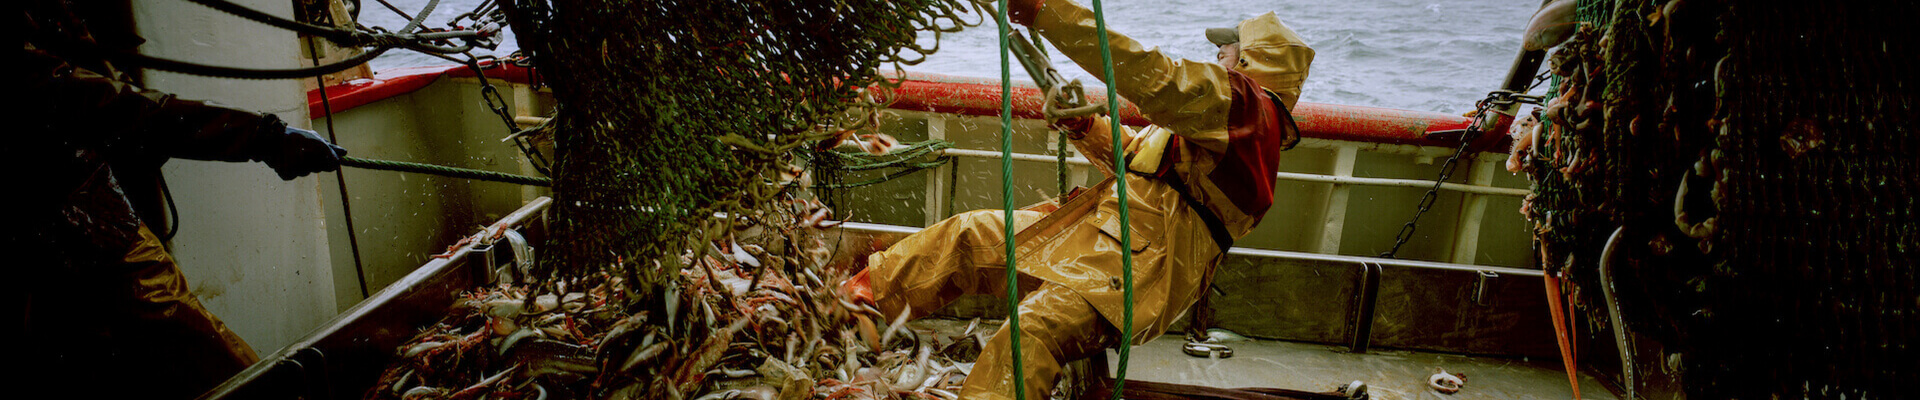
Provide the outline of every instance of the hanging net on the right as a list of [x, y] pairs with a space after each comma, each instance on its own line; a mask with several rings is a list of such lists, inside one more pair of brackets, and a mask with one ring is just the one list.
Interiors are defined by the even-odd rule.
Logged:
[[[1594, 368], [1644, 395], [1664, 383], [1695, 398], [1908, 398], [1920, 396], [1920, 294], [1915, 270], [1920, 267], [1920, 101], [1920, 3], [1883, 1], [1765, 2], [1625, 0], [1581, 2], [1580, 16], [1595, 27], [1553, 56], [1560, 108], [1549, 107], [1546, 119], [1558, 128], [1542, 130], [1528, 156], [1536, 191], [1524, 207], [1540, 239], [1543, 267], [1567, 271], [1578, 288], [1573, 300], [1582, 327], [1608, 347], [1612, 342], [1596, 269], [1610, 233], [1623, 227], [1611, 264], [1634, 353], [1631, 372]], [[1590, 366], [1618, 362], [1603, 349], [1582, 357]]]

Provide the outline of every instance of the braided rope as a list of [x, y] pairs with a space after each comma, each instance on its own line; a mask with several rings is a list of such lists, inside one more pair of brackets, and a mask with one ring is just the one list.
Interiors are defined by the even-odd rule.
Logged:
[[491, 171], [444, 166], [431, 164], [369, 159], [354, 157], [342, 157], [340, 161], [342, 166], [366, 169], [428, 174], [441, 176], [546, 187], [551, 186], [551, 179], [547, 178], [518, 175]]

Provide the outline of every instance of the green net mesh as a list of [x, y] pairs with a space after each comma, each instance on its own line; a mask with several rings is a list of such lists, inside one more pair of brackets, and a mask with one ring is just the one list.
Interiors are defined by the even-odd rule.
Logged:
[[1596, 28], [1555, 55], [1556, 95], [1568, 104], [1547, 113], [1558, 127], [1543, 133], [1530, 161], [1537, 190], [1526, 206], [1540, 239], [1543, 267], [1567, 273], [1577, 288], [1572, 296], [1589, 343], [1602, 343], [1601, 352], [1581, 352], [1583, 362], [1620, 381], [1600, 292], [1596, 266], [1609, 233], [1625, 229], [1611, 264], [1635, 350], [1633, 385], [1644, 396], [1662, 382], [1696, 398], [1905, 398], [1920, 396], [1920, 363], [1913, 338], [1920, 336], [1920, 294], [1914, 287], [1920, 249], [1919, 154], [1915, 53], [1920, 50], [1920, 30], [1910, 21], [1920, 7], [1910, 2], [1585, 1], [1580, 3], [1579, 18]]
[[[701, 251], [729, 230], [729, 220], [714, 215], [752, 216], [752, 210], [786, 194], [797, 184], [781, 175], [804, 163], [794, 150], [865, 127], [874, 108], [872, 90], [885, 90], [881, 71], [918, 61], [937, 47], [939, 33], [978, 23], [982, 14], [972, 3], [958, 0], [828, 1], [813, 2], [592, 0], [554, 4], [541, 67], [559, 104], [554, 126], [554, 196], [552, 235], [539, 263], [546, 275], [564, 279], [612, 269], [643, 289], [679, 270], [682, 254]], [[917, 33], [934, 31], [932, 44], [916, 42]]]

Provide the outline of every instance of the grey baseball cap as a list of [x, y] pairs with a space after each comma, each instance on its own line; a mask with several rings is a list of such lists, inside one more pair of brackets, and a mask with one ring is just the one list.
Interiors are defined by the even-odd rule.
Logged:
[[1205, 35], [1209, 41], [1218, 46], [1223, 46], [1240, 42], [1238, 27], [1227, 27], [1225, 28], [1210, 28], [1205, 31]]

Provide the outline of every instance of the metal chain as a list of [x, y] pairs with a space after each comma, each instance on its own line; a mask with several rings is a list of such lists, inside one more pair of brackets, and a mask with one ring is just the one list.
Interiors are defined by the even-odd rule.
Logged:
[[1379, 258], [1394, 258], [1401, 247], [1409, 240], [1417, 229], [1417, 224], [1422, 215], [1436, 203], [1438, 191], [1457, 169], [1458, 161], [1468, 153], [1473, 142], [1482, 134], [1481, 127], [1482, 118], [1497, 118], [1491, 111], [1493, 106], [1520, 103], [1537, 104], [1541, 97], [1522, 94], [1510, 91], [1501, 90], [1489, 93], [1487, 97], [1476, 104], [1475, 118], [1460, 137], [1460, 142], [1454, 154], [1449, 157], [1440, 168], [1441, 172], [1418, 204], [1416, 214], [1403, 225], [1390, 249], [1379, 254]]
[[[1482, 101], [1478, 106], [1481, 113], [1483, 113], [1494, 106], [1502, 106], [1511, 105], [1516, 103], [1537, 105], [1541, 104], [1545, 100], [1545, 96], [1535, 95], [1527, 95], [1522, 92], [1518, 92], [1507, 90], [1496, 90], [1488, 94], [1487, 98]], [[1540, 77], [1536, 77], [1537, 80], [1544, 80], [1545, 72]], [[1529, 86], [1530, 91], [1533, 86]]]
[[[543, 175], [551, 176], [548, 160], [528, 140], [525, 135], [517, 135], [521, 131], [515, 122], [512, 113], [508, 110], [506, 102], [495, 87], [486, 76], [484, 69], [478, 62], [479, 58], [471, 58], [467, 66], [474, 72], [481, 85], [481, 96], [487, 107], [500, 117], [511, 135], [514, 143], [529, 160], [532, 167]], [[497, 59], [488, 66], [496, 66], [505, 61]]]

